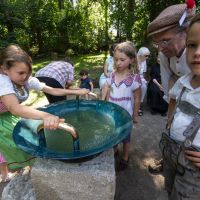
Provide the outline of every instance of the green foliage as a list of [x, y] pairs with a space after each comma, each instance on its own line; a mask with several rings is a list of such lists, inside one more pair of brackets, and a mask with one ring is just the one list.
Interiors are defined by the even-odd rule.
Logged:
[[58, 18], [58, 4], [54, 1], [35, 0], [35, 1], [30, 0], [26, 0], [27, 8], [26, 16], [27, 22], [28, 33], [30, 40], [29, 42], [31, 46], [33, 45], [38, 47], [39, 49], [39, 53], [46, 51], [46, 50], [51, 51], [55, 46], [55, 41], [54, 36], [56, 32], [56, 26]]
[[16, 35], [15, 29], [21, 28], [24, 26], [22, 18], [20, 14], [21, 7], [21, 1], [18, 2], [10, 0], [6, 0], [8, 1], [0, 1], [0, 42], [1, 40], [0, 46], [1, 48], [5, 46], [10, 43], [16, 43], [17, 40]]
[[84, 55], [72, 58], [73, 63], [75, 63], [75, 77], [78, 78], [79, 76], [79, 72], [83, 69], [85, 69], [89, 71], [91, 78], [95, 79], [99, 79], [100, 75], [103, 71], [103, 67], [105, 60], [105, 56], [104, 54], [100, 54], [96, 55], [96, 54], [94, 55]]
[[[75, 1], [71, 0], [66, 1], [62, 0], [0, 0], [0, 48], [1, 48], [11, 43], [17, 43], [34, 56], [37, 54], [49, 54], [52, 52], [56, 52], [63, 55], [68, 49], [72, 49], [75, 54], [84, 54], [104, 51], [108, 49], [108, 45], [114, 42], [120, 42], [126, 40], [134, 41], [137, 47], [144, 46], [150, 46], [150, 42], [147, 37], [146, 30], [148, 24], [165, 8], [170, 5], [186, 2], [183, 0], [160, 0], [156, 1], [148, 0], [100, 0], [79, 0]], [[197, 5], [197, 10], [199, 10], [199, 5]]]

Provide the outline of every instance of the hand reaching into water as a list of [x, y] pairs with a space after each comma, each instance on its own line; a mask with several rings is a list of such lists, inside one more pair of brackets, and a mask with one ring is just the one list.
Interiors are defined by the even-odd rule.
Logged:
[[61, 119], [57, 116], [47, 113], [43, 119], [44, 124], [44, 128], [48, 129], [53, 130], [57, 129], [60, 122], [64, 122], [66, 120], [62, 119]]

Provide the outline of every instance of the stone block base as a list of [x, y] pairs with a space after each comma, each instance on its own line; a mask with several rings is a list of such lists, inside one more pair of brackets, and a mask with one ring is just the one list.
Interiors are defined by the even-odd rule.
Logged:
[[31, 177], [32, 183], [35, 190], [37, 200], [88, 200], [113, 200], [115, 192], [115, 176], [114, 159], [113, 150], [111, 149], [107, 151], [90, 160], [85, 162], [75, 163], [67, 163], [59, 161], [46, 159], [37, 159], [37, 160], [32, 170]]

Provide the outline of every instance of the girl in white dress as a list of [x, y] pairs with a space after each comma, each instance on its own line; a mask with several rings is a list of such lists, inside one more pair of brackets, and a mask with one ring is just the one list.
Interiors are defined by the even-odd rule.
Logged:
[[111, 72], [113, 72], [114, 68], [114, 63], [113, 56], [114, 50], [116, 45], [114, 43], [110, 48], [109, 50], [110, 56], [106, 59], [104, 67], [104, 71], [101, 75], [99, 81], [99, 85], [100, 89], [102, 89], [106, 81], [106, 79], [110, 77]]
[[[114, 66], [116, 70], [111, 75], [107, 80], [104, 86], [102, 96], [102, 100], [105, 100], [107, 95], [109, 96], [109, 101], [119, 105], [128, 111], [132, 117], [133, 121], [137, 123], [138, 119], [138, 112], [140, 105], [140, 96], [141, 90], [140, 92], [141, 83], [140, 76], [133, 73], [133, 64], [136, 63], [136, 51], [133, 43], [127, 41], [117, 45], [114, 52]], [[126, 169], [128, 165], [129, 155], [129, 149], [131, 132], [123, 141], [123, 156], [120, 162], [120, 169], [122, 170]], [[117, 150], [115, 147], [115, 153]]]

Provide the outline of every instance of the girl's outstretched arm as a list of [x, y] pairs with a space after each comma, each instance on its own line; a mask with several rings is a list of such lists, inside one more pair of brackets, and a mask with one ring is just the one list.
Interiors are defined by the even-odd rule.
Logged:
[[43, 92], [56, 96], [62, 96], [71, 94], [74, 95], [84, 95], [88, 93], [90, 91], [87, 89], [75, 89], [77, 90], [69, 89], [63, 89], [50, 87], [45, 85], [42, 90]]
[[103, 87], [102, 90], [102, 98], [100, 99], [105, 100], [106, 100], [107, 95], [108, 97], [109, 86], [107, 82], [106, 82]]
[[141, 95], [141, 88], [139, 88], [135, 90], [133, 94], [134, 98], [134, 107], [133, 114], [132, 119], [133, 117], [133, 122], [137, 123], [138, 121], [138, 112], [140, 107]]
[[64, 122], [64, 119], [61, 119], [57, 116], [41, 111], [35, 109], [24, 105], [20, 104], [18, 100], [14, 94], [11, 94], [7, 95], [1, 96], [1, 100], [8, 110], [10, 112], [14, 115], [24, 118], [40, 120], [43, 120], [44, 124], [44, 128], [51, 129], [57, 129], [58, 125], [60, 122]]

